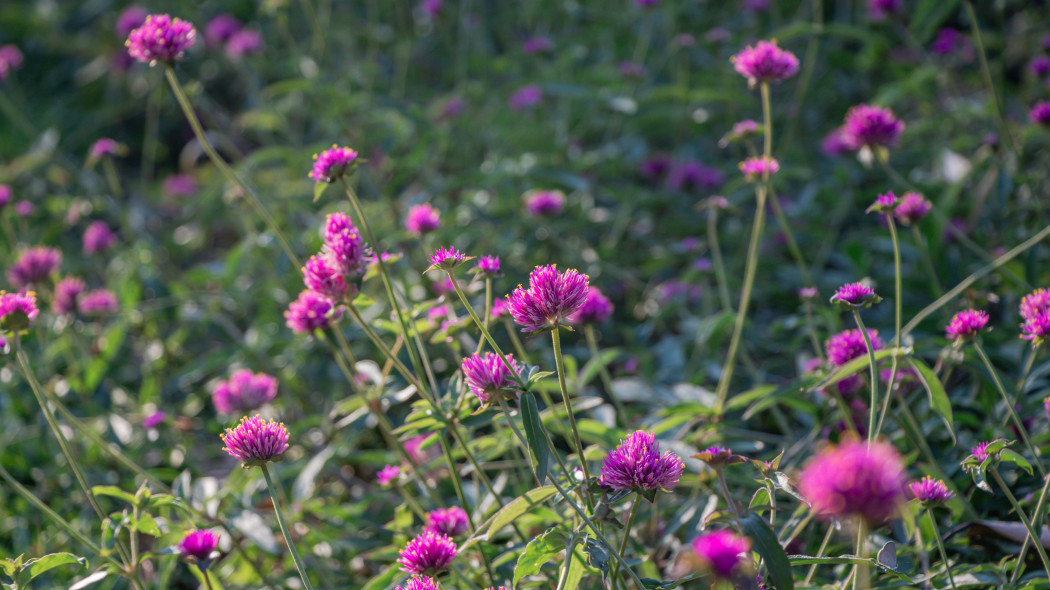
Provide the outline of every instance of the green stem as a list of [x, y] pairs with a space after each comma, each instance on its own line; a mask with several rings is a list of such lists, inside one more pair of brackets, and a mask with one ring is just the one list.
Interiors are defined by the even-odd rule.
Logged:
[[979, 59], [984, 80], [992, 97], [996, 111], [997, 121], [1001, 131], [1008, 141], [1007, 144], [1016, 155], [1020, 152], [1020, 147], [1010, 131], [1006, 121], [1004, 108], [995, 86], [990, 70], [980, 29], [976, 14], [971, 0], [964, 0], [964, 7], [970, 22], [972, 35]]
[[894, 251], [895, 287], [895, 330], [894, 347], [899, 349], [901, 340], [902, 312], [902, 268], [901, 261], [900, 242], [893, 215], [888, 213], [885, 215], [888, 224]]
[[[642, 496], [636, 492], [628, 517], [621, 542], [619, 552], [621, 556], [625, 556], [630, 537], [631, 531]], [[619, 569], [615, 563], [611, 573], [611, 588], [616, 588], [619, 581]]]
[[883, 402], [882, 410], [880, 411], [875, 431], [873, 438], [877, 438], [882, 429], [889, 410], [891, 400], [894, 396], [894, 390], [898, 374], [898, 366], [899, 362], [897, 354], [893, 354], [890, 375], [887, 385], [887, 390]]
[[393, 365], [398, 372], [412, 385], [422, 391], [424, 388], [416, 375], [403, 364], [386, 344], [378, 336], [367, 322], [365, 322], [360, 313], [353, 304], [347, 302], [345, 306], [355, 321], [364, 331], [369, 339], [384, 355]]
[[998, 374], [984, 350], [978, 339], [973, 339], [973, 346], [978, 355], [989, 373], [997, 390], [1000, 394], [1006, 406], [1010, 417], [1018, 431], [1029, 453], [1031, 454], [1033, 462], [1042, 477], [1046, 477], [1046, 473], [1043, 467], [1039, 456], [1029, 437], [1026, 429], [1023, 423], [1017, 414], [1010, 398], [1006, 391]]
[[[1044, 485], [1037, 503], [1033, 518], [1033, 523], [1041, 524], [1044, 517], [1044, 511], [1047, 505], [1046, 503], [1047, 499], [1050, 494], [1050, 476], [1044, 479]], [[1023, 569], [1027, 552], [1030, 546], [1031, 539], [1026, 537], [1022, 546], [1018, 561], [1018, 565], [1014, 570], [1011, 576], [1011, 585], [1016, 584]]]
[[997, 468], [993, 466], [988, 471], [1007, 497], [1018, 516], [1026, 528], [1031, 539], [1033, 545], [1036, 549], [1041, 559], [1046, 572], [1050, 572], [1050, 560], [1041, 542], [1041, 538], [1009, 489], [998, 473]]
[[508, 317], [504, 318], [505, 327], [514, 349], [520, 360], [526, 364], [531, 364], [526, 350], [515, 329], [512, 320]]
[[260, 467], [264, 476], [271, 499], [273, 503], [275, 512], [279, 526], [284, 536], [290, 552], [292, 556], [299, 574], [307, 590], [313, 590], [305, 567], [296, 549], [293, 539], [285, 521], [278, 496], [277, 491], [266, 464], [262, 464]]
[[181, 86], [171, 65], [165, 65], [165, 74], [176, 98], [204, 151], [229, 181], [240, 187], [248, 201], [275, 236], [288, 257], [298, 267], [303, 264], [296, 255], [274, 219], [265, 207], [255, 192], [225, 161], [217, 152], [207, 136], [193, 109], [192, 105]]
[[786, 239], [790, 254], [795, 261], [803, 278], [804, 284], [808, 285], [812, 285], [813, 281], [802, 253], [796, 240], [787, 218], [781, 206], [777, 196], [770, 185], [770, 201], [779, 227]]
[[943, 289], [932, 261], [928, 247], [917, 225], [913, 224], [911, 228], [916, 247], [920, 251], [922, 260], [931, 281], [935, 296], [939, 296], [943, 293]]
[[808, 299], [804, 303], [804, 307], [807, 329], [808, 334], [816, 356], [822, 360], [824, 359], [824, 352], [819, 340], [812, 311], [812, 304]]
[[201, 573], [206, 585], [207, 590], [214, 590], [211, 582], [209, 574], [207, 569], [198, 568]]
[[927, 506], [926, 511], [931, 523], [939, 552], [945, 567], [950, 584], [953, 590], [957, 590], [951, 568], [941, 536], [935, 519], [932, 510]]
[[[826, 533], [817, 551], [817, 555], [824, 555], [827, 547], [835, 530], [834, 526], [829, 525]], [[809, 570], [803, 584], [805, 586], [810, 586], [812, 579], [816, 572], [818, 564], [813, 564]]]
[[719, 295], [723, 310], [727, 311], [732, 308], [731, 299], [728, 287], [725, 268], [719, 243], [717, 227], [718, 213], [718, 207], [713, 205], [709, 209], [707, 220], [707, 228], [709, 248], [712, 255], [712, 260], [715, 272]]
[[592, 325], [588, 324], [584, 326], [585, 338], [588, 344], [593, 361], [598, 363], [598, 373], [604, 387], [610, 400], [616, 409], [618, 421], [621, 425], [627, 425], [627, 415], [626, 410], [622, 403], [616, 395], [613, 388], [611, 376], [606, 365], [603, 361], [599, 350], [595, 333]]
[[394, 485], [411, 510], [422, 522], [426, 522], [426, 513], [418, 503], [401, 484], [395, 483]]
[[871, 383], [870, 384], [871, 393], [869, 417], [869, 422], [867, 436], [868, 442], [872, 441], [875, 434], [876, 426], [877, 399], [878, 383], [878, 374], [874, 350], [872, 346], [870, 336], [862, 320], [859, 310], [854, 309], [853, 314], [859, 329], [865, 342], [869, 358]]
[[[865, 560], [854, 565], [853, 590], [867, 590], [870, 586], [870, 577], [868, 565]], [[864, 546], [866, 537], [866, 526], [862, 519], [858, 519], [857, 532], [855, 543], [855, 554], [859, 557], [863, 557]]]
[[[476, 529], [473, 519], [473, 511], [469, 507], [462, 489], [462, 484], [448, 443], [443, 433], [439, 433], [439, 440], [444, 454], [450, 470], [449, 476], [452, 481], [453, 487], [461, 506], [467, 514], [467, 519], [471, 534], [475, 533]], [[482, 548], [479, 547], [478, 550], [492, 586], [496, 586], [496, 579], [488, 559]]]
[[[492, 304], [492, 285], [491, 278], [486, 276], [485, 281], [485, 303], [483, 323], [486, 330], [490, 329], [491, 312]], [[484, 339], [479, 337], [475, 353], [478, 354], [482, 351], [484, 344]]]
[[[478, 316], [466, 297], [455, 276], [451, 270], [447, 270], [446, 273], [449, 278], [458, 297], [477, 327], [481, 330], [483, 336], [507, 368], [516, 366], [509, 362], [505, 354], [492, 337], [490, 332], [482, 321]], [[523, 389], [525, 389], [525, 382], [517, 372], [512, 370], [509, 375], [512, 380]]]
[[559, 384], [560, 390], [563, 400], [572, 432], [573, 436], [572, 440], [584, 473], [584, 478], [589, 479], [590, 477], [586, 459], [583, 448], [567, 388], [565, 375], [566, 371], [561, 345], [560, 332], [560, 328], [556, 326], [551, 332]]

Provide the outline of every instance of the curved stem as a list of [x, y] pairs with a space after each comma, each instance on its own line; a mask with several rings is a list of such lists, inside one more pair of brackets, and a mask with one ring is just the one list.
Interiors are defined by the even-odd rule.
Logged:
[[991, 74], [977, 17], [971, 0], [964, 0], [964, 7], [970, 22], [972, 35], [979, 59], [984, 80], [992, 97], [996, 111], [997, 121], [1001, 131], [1008, 140], [1007, 144], [1015, 154], [1020, 153], [1020, 147], [1011, 133], [1006, 121], [1004, 107], [995, 87]]
[[293, 540], [284, 518], [276, 488], [273, 482], [267, 465], [263, 463], [260, 467], [264, 476], [270, 496], [272, 501], [279, 526], [284, 536], [294, 561], [299, 574], [307, 590], [313, 590], [305, 567], [297, 551]]
[[[1044, 485], [1040, 494], [1033, 517], [1033, 523], [1041, 525], [1044, 517], [1044, 511], [1047, 499], [1050, 494], [1050, 476], [1044, 479]], [[1011, 575], [1011, 585], [1016, 583], [1020, 576], [1025, 562], [1026, 555], [1032, 541], [1030, 537], [1026, 537], [1021, 549], [1018, 560], [1018, 565]]]
[[1050, 560], [1041, 542], [1040, 536], [1034, 528], [1032, 523], [1022, 509], [1015, 498], [998, 473], [997, 468], [993, 466], [988, 471], [1007, 497], [1012, 506], [1025, 526], [1032, 541], [1032, 545], [1036, 548], [1046, 572], [1050, 572]]
[[1032, 455], [1032, 459], [1041, 476], [1046, 477], [1046, 473], [1043, 467], [1039, 456], [1029, 437], [1023, 422], [1017, 414], [1012, 402], [1003, 385], [998, 373], [995, 369], [979, 341], [974, 338], [973, 346], [992, 379], [993, 383], [1007, 407], [1007, 411], [1025, 445], [1028, 452]]
[[[572, 432], [573, 436], [572, 440], [584, 473], [584, 478], [589, 479], [590, 477], [586, 459], [583, 448], [567, 388], [565, 374], [566, 370], [561, 346], [560, 329], [556, 326], [551, 332], [559, 384], [560, 390], [563, 400]], [[587, 497], [590, 497], [588, 492]]]
[[932, 511], [928, 506], [926, 511], [931, 523], [934, 535], [942, 561], [945, 567], [950, 584], [953, 590], [957, 590], [951, 568], [941, 536], [935, 519]]
[[729, 292], [725, 269], [718, 237], [717, 225], [718, 215], [718, 209], [715, 205], [709, 208], [707, 219], [707, 231], [709, 247], [712, 255], [712, 259], [717, 283], [720, 300], [723, 310], [729, 311], [732, 307], [730, 294]]
[[[485, 302], [483, 323], [486, 330], [490, 329], [492, 303], [492, 282], [490, 277], [486, 276], [485, 281]], [[484, 339], [479, 337], [475, 353], [478, 354], [482, 351], [484, 344]]]
[[422, 385], [415, 374], [407, 368], [385, 343], [378, 336], [367, 322], [365, 322], [360, 313], [353, 304], [348, 302], [345, 306], [355, 321], [363, 330], [369, 339], [384, 355], [393, 365], [398, 372], [411, 384], [417, 387], [417, 389], [423, 389]]
[[902, 310], [902, 277], [900, 243], [893, 214], [885, 214], [888, 224], [894, 251], [895, 285], [895, 330], [894, 347], [899, 349], [901, 340]]
[[207, 590], [214, 590], [212, 585], [208, 571], [206, 568], [199, 568], [199, 572], [200, 571], [205, 582], [205, 587], [206, 585]]
[[[852, 586], [854, 590], [867, 590], [870, 586], [870, 577], [868, 565], [866, 561], [855, 563], [854, 568], [853, 584]], [[866, 538], [866, 526], [862, 519], [858, 519], [856, 540], [855, 541], [855, 554], [859, 557], [863, 557], [862, 553], [863, 551]]]
[[878, 386], [878, 374], [875, 357], [874, 350], [872, 346], [870, 336], [861, 318], [860, 311], [854, 308], [853, 313], [856, 322], [860, 330], [866, 346], [869, 358], [870, 370], [870, 386], [871, 392], [869, 418], [869, 422], [867, 436], [869, 442], [873, 439], [876, 428], [877, 396]]
[[[642, 496], [636, 492], [626, 523], [622, 540], [619, 549], [620, 556], [625, 556], [630, 537], [631, 531]], [[618, 564], [614, 564], [610, 579], [611, 581], [610, 588], [616, 588], [619, 581], [619, 571]]]

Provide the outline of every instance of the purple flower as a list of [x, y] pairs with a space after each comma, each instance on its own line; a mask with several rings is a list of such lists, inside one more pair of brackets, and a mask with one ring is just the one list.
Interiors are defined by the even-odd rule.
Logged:
[[402, 570], [411, 573], [432, 576], [447, 569], [449, 565], [458, 553], [458, 549], [454, 541], [446, 535], [426, 530], [422, 534], [411, 541], [400, 552], [399, 562]]
[[878, 194], [876, 199], [871, 206], [867, 209], [867, 212], [875, 211], [885, 213], [892, 213], [895, 209], [898, 203], [898, 200], [896, 196], [891, 190], [883, 194]]
[[152, 14], [147, 16], [142, 25], [129, 33], [126, 43], [129, 55], [140, 62], [154, 64], [158, 61], [169, 62], [182, 58], [185, 51], [195, 43], [196, 31], [192, 23], [164, 14]]
[[69, 315], [74, 313], [77, 309], [77, 299], [86, 289], [84, 281], [78, 278], [67, 277], [60, 280], [56, 283], [52, 305], [52, 311], [57, 315]]
[[899, 13], [903, 10], [903, 0], [868, 0], [867, 7], [869, 18], [874, 21], [883, 21], [887, 15]]
[[319, 155], [315, 154], [313, 168], [309, 175], [317, 183], [329, 183], [333, 182], [351, 170], [356, 163], [358, 152], [348, 147], [340, 147], [334, 144], [331, 148], [324, 151]]
[[531, 108], [536, 106], [542, 101], [543, 95], [543, 89], [538, 85], [526, 85], [515, 91], [508, 99], [508, 106], [513, 111], [519, 111]]
[[881, 299], [870, 286], [858, 282], [856, 283], [848, 283], [839, 288], [831, 298], [831, 302], [836, 302], [849, 308], [869, 307], [872, 303], [878, 303]]
[[912, 225], [921, 221], [929, 213], [932, 208], [932, 203], [926, 199], [921, 194], [912, 191], [904, 194], [901, 198], [894, 212], [894, 217], [903, 225]]
[[946, 328], [946, 333], [947, 337], [957, 341], [973, 338], [977, 334], [985, 329], [989, 320], [987, 313], [983, 311], [969, 309], [955, 314]]
[[408, 231], [419, 236], [433, 231], [441, 227], [440, 212], [428, 203], [423, 204], [415, 205], [410, 208], [405, 219], [405, 226]]
[[326, 257], [329, 267], [340, 274], [348, 283], [357, 275], [364, 272], [369, 262], [368, 255], [362, 237], [348, 216], [343, 213], [335, 213], [327, 216], [324, 234], [324, 246], [321, 253]]
[[743, 556], [750, 551], [750, 541], [746, 538], [740, 537], [728, 530], [720, 530], [699, 536], [692, 543], [692, 550], [696, 559], [700, 562], [701, 569], [708, 571], [718, 578], [723, 579], [730, 579], [739, 574], [741, 569], [749, 568], [750, 557]]
[[78, 298], [77, 303], [79, 313], [85, 316], [98, 316], [109, 315], [117, 312], [119, 308], [119, 304], [116, 295], [111, 291], [104, 289], [98, 289], [84, 293]]
[[138, 6], [133, 5], [124, 9], [118, 17], [115, 26], [115, 31], [118, 38], [126, 38], [131, 31], [142, 25], [145, 21], [148, 15], [146, 10]]
[[84, 252], [87, 254], [92, 254], [104, 251], [110, 248], [116, 239], [115, 235], [103, 221], [95, 221], [88, 226], [85, 231], [82, 239]]
[[469, 530], [468, 514], [462, 509], [456, 505], [447, 509], [440, 508], [429, 512], [426, 515], [427, 523], [423, 530], [444, 535], [448, 537], [453, 537], [461, 535]]
[[278, 391], [278, 383], [275, 377], [262, 372], [256, 373], [246, 369], [240, 369], [232, 373], [228, 381], [221, 381], [213, 392], [213, 403], [219, 412], [229, 415], [253, 411], [275, 399]]
[[706, 166], [694, 160], [687, 161], [677, 162], [673, 165], [668, 175], [666, 183], [668, 188], [675, 191], [700, 190], [715, 190], [724, 183], [724, 174], [717, 168]]
[[20, 68], [24, 60], [22, 52], [16, 46], [11, 44], [0, 46], [0, 82], [5, 81], [9, 76], [13, 72]]
[[1044, 406], [1044, 410], [1046, 414], [1048, 420], [1050, 420], [1050, 396], [1049, 396], [1043, 399]]
[[167, 417], [163, 411], [155, 411], [144, 417], [142, 424], [145, 429], [154, 429], [165, 421]]
[[797, 293], [800, 299], [804, 301], [812, 301], [816, 300], [819, 295], [818, 287], [812, 286], [807, 287], [802, 287], [798, 289]]
[[1050, 56], [1044, 55], [1038, 55], [1031, 60], [1028, 66], [1033, 75], [1041, 78], [1050, 73]]
[[508, 300], [504, 298], [494, 298], [490, 314], [491, 319], [498, 319], [506, 316], [509, 312], [510, 306]]
[[893, 112], [889, 109], [873, 105], [861, 104], [853, 107], [847, 112], [843, 128], [843, 139], [848, 147], [853, 150], [858, 150], [864, 146], [893, 148], [897, 145], [899, 138], [905, 127], [904, 123], [897, 118]]
[[488, 255], [479, 257], [474, 270], [478, 273], [490, 277], [495, 277], [500, 275], [500, 260], [498, 256]]
[[24, 251], [8, 271], [7, 276], [10, 283], [18, 289], [25, 289], [34, 284], [46, 281], [51, 275], [57, 271], [62, 259], [61, 251], [53, 248], [38, 246]]
[[452, 118], [460, 114], [466, 106], [465, 102], [461, 97], [455, 96], [446, 100], [441, 104], [439, 112], [436, 117], [436, 121], [441, 122]]
[[719, 142], [719, 147], [725, 147], [733, 142], [747, 137], [760, 131], [761, 125], [753, 120], [747, 119], [735, 123], [731, 129]]
[[950, 28], [943, 28], [939, 32], [930, 49], [932, 54], [943, 56], [950, 56], [954, 54], [959, 54], [964, 61], [971, 61], [973, 58], [973, 49], [968, 38], [956, 29]]
[[912, 494], [925, 505], [935, 505], [945, 503], [954, 497], [954, 493], [948, 490], [947, 486], [943, 481], [934, 479], [930, 476], [925, 476], [922, 480], [915, 482], [911, 482], [908, 487]]
[[21, 217], [27, 217], [32, 214], [35, 208], [33, 202], [26, 200], [21, 200], [15, 203], [14, 208], [16, 214]]
[[217, 47], [225, 43], [230, 39], [238, 32], [242, 30], [242, 26], [241, 22], [230, 14], [223, 13], [210, 20], [206, 26], [205, 31], [205, 38], [206, 44], [210, 47]]
[[284, 315], [286, 319], [286, 325], [296, 333], [312, 333], [316, 330], [328, 327], [332, 319], [338, 318], [341, 314], [341, 310], [337, 309], [329, 298], [322, 294], [311, 290], [303, 290], [297, 299], [290, 304]]
[[104, 137], [97, 140], [90, 149], [89, 158], [96, 160], [108, 155], [117, 155], [120, 150], [120, 144], [111, 138]]
[[400, 468], [397, 466], [391, 465], [387, 465], [378, 472], [376, 477], [378, 485], [385, 487], [390, 485], [400, 476]]
[[810, 461], [799, 476], [798, 489], [817, 515], [835, 518], [850, 516], [860, 516], [870, 525], [880, 524], [895, 514], [903, 500], [905, 489], [904, 470], [898, 452], [889, 443], [850, 440], [824, 450]]
[[839, 156], [853, 150], [844, 128], [840, 127], [833, 130], [824, 137], [821, 143], [821, 148], [824, 153], [830, 156]]
[[258, 31], [250, 29], [244, 29], [233, 34], [226, 43], [225, 49], [226, 55], [232, 59], [237, 59], [250, 54], [260, 53], [264, 45], [262, 34]]
[[670, 490], [676, 486], [682, 474], [684, 467], [682, 460], [672, 451], [667, 451], [661, 455], [659, 451], [659, 444], [652, 433], [639, 430], [627, 436], [616, 449], [607, 454], [604, 459], [599, 481], [601, 485], [614, 489], [640, 491]]
[[1022, 333], [1021, 338], [1032, 341], [1035, 346], [1041, 346], [1050, 336], [1050, 312], [1044, 312], [1027, 319], [1022, 323]]
[[545, 190], [537, 189], [526, 192], [522, 197], [527, 211], [532, 217], [548, 217], [558, 215], [565, 205], [565, 194], [559, 190]]
[[585, 299], [581, 307], [573, 314], [569, 318], [570, 323], [586, 325], [587, 324], [599, 324], [605, 322], [613, 312], [613, 306], [610, 300], [596, 287], [591, 286], [588, 289]]
[[795, 55], [788, 51], [779, 48], [775, 41], [759, 41], [754, 47], [750, 46], [730, 58], [735, 70], [747, 79], [751, 87], [761, 82], [781, 81], [795, 75], [799, 69], [799, 61]]
[[779, 163], [774, 158], [767, 156], [760, 156], [748, 158], [739, 164], [740, 171], [742, 172], [747, 180], [752, 182], [758, 180], [766, 179], [774, 175], [780, 168]]
[[425, 576], [414, 576], [406, 583], [404, 587], [400, 586], [395, 587], [395, 590], [439, 590], [439, 585], [433, 578]]
[[189, 531], [183, 538], [178, 547], [180, 554], [193, 558], [198, 561], [207, 561], [215, 550], [218, 543], [218, 536], [210, 530], [204, 529]]
[[272, 420], [266, 421], [257, 416], [251, 417], [244, 416], [235, 428], [229, 429], [220, 435], [225, 446], [223, 450], [242, 463], [243, 467], [248, 468], [269, 462], [279, 460], [281, 456], [289, 447], [289, 434], [283, 423], [277, 423]]
[[549, 51], [553, 49], [553, 43], [547, 36], [538, 36], [527, 39], [524, 43], [522, 47], [525, 54], [531, 55], [536, 53]]
[[[867, 347], [862, 334], [859, 329], [851, 329], [839, 333], [829, 338], [826, 344], [826, 351], [829, 361], [835, 366], [841, 366], [856, 358], [867, 354]], [[879, 337], [877, 330], [868, 329], [868, 336], [871, 341], [872, 347], [876, 351], [883, 348], [883, 343]]]
[[35, 293], [31, 292], [11, 293], [0, 291], [0, 332], [19, 331], [28, 328], [39, 313], [36, 303]]
[[639, 173], [643, 178], [653, 181], [658, 180], [666, 175], [670, 170], [672, 166], [672, 160], [667, 154], [659, 153], [651, 156], [643, 160], [639, 165]]
[[0, 184], [0, 209], [6, 206], [11, 200], [13, 196], [13, 192], [10, 185], [4, 184]]
[[618, 70], [621, 75], [628, 78], [634, 78], [639, 79], [644, 77], [646, 73], [646, 69], [643, 65], [626, 60], [619, 63]]
[[696, 45], [696, 40], [694, 36], [688, 33], [679, 33], [672, 38], [671, 43], [674, 47], [681, 48], [692, 47]]
[[563, 273], [559, 273], [555, 265], [537, 266], [530, 274], [528, 289], [518, 286], [509, 297], [510, 312], [515, 322], [521, 326], [523, 332], [533, 332], [555, 328], [566, 323], [569, 317], [584, 304], [588, 287], [588, 277], [574, 269], [570, 269]]
[[166, 195], [173, 197], [192, 196], [198, 191], [198, 186], [197, 182], [191, 175], [170, 175], [162, 182], [162, 189]]
[[1029, 112], [1029, 117], [1032, 122], [1041, 125], [1050, 126], [1050, 101], [1040, 101], [1031, 108]]
[[493, 395], [502, 395], [516, 398], [518, 394], [506, 391], [506, 388], [512, 387], [515, 383], [511, 376], [512, 372], [520, 376], [521, 368], [514, 360], [512, 355], [505, 355], [511, 366], [506, 365], [494, 352], [486, 352], [482, 354], [476, 353], [470, 357], [464, 358], [461, 365], [465, 379], [471, 392], [484, 403], [488, 403]]
[[710, 447], [698, 454], [693, 456], [693, 458], [700, 459], [715, 469], [721, 469], [731, 464], [745, 462], [745, 458], [738, 456], [734, 456], [732, 450], [723, 446], [716, 445]]
[[1050, 311], [1050, 290], [1043, 288], [1039, 288], [1023, 297], [1019, 307], [1019, 312], [1022, 317], [1027, 320], [1037, 317]]
[[422, 0], [418, 6], [419, 11], [425, 15], [428, 19], [434, 19], [440, 16], [440, 13], [443, 7], [443, 0]]
[[466, 255], [452, 246], [448, 247], [439, 247], [428, 257], [432, 268], [444, 270], [451, 270], [467, 260]]
[[986, 448], [992, 443], [989, 441], [987, 442], [981, 442], [971, 448], [971, 455], [976, 459], [978, 463], [982, 463], [989, 458], [989, 454]]
[[308, 259], [302, 269], [304, 284], [308, 289], [324, 295], [334, 301], [341, 301], [348, 295], [348, 285], [340, 272], [331, 261], [329, 257], [322, 254], [317, 254]]

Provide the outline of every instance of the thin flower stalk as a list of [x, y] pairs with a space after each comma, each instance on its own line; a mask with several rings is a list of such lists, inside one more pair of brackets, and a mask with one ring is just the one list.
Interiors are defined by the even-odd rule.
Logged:
[[267, 464], [260, 465], [274, 508], [278, 523], [294, 561], [299, 574], [307, 590], [313, 590], [306, 568], [299, 555], [285, 520], [279, 499], [278, 494]]
[[[631, 532], [642, 496], [638, 493], [635, 494], [624, 529], [623, 537], [619, 549], [620, 556], [626, 555], [627, 546], [629, 542]], [[619, 581], [619, 571], [618, 564], [613, 564], [613, 568], [611, 574], [611, 587], [616, 588]]]
[[999, 474], [996, 467], [992, 466], [988, 471], [1007, 497], [1010, 503], [1027, 530], [1033, 546], [1035, 547], [1046, 571], [1050, 573], [1050, 560], [1041, 542], [1041, 538], [1034, 527], [1032, 523], [1021, 507], [1012, 493]]
[[[1044, 484], [1037, 502], [1033, 517], [1033, 523], [1042, 523], [1045, 516], [1045, 511], [1047, 507], [1047, 500], [1050, 495], [1050, 476], [1044, 479]], [[1018, 561], [1018, 565], [1014, 570], [1011, 576], [1011, 584], [1015, 584], [1019, 578], [1023, 568], [1027, 552], [1031, 546], [1032, 538], [1026, 537], [1022, 545]]]
[[[483, 323], [486, 330], [490, 329], [492, 306], [492, 282], [491, 277], [486, 276], [485, 281], [485, 301]], [[484, 346], [484, 339], [479, 337], [475, 350], [475, 354], [480, 354]]]
[[[551, 333], [560, 390], [573, 436], [572, 440], [586, 480], [590, 478], [582, 443], [579, 433], [567, 388], [565, 375], [566, 371], [561, 345], [560, 329], [556, 327]], [[590, 499], [590, 493], [585, 495]]]
[[1023, 422], [1017, 414], [1010, 397], [1007, 393], [998, 373], [991, 362], [978, 339], [973, 339], [973, 346], [992, 379], [993, 383], [1007, 407], [1007, 411], [1022, 439], [1039, 473], [1043, 478], [1047, 475], [1042, 465], [1040, 457], [1031, 441]]
[[927, 505], [926, 511], [932, 527], [935, 540], [951, 586], [953, 590], [956, 590], [956, 586], [950, 563], [948, 559], [941, 534], [931, 508]]
[[732, 307], [730, 294], [727, 281], [725, 268], [718, 237], [718, 207], [710, 207], [708, 211], [707, 220], [707, 232], [709, 247], [712, 257], [712, 263], [715, 273], [716, 280], [718, 288], [719, 298], [723, 311], [729, 311]]
[[930, 255], [929, 249], [925, 239], [923, 237], [917, 224], [912, 224], [911, 229], [916, 248], [920, 251], [921, 257], [931, 282], [931, 287], [935, 296], [940, 296], [944, 291]]
[[876, 364], [875, 354], [867, 328], [864, 324], [858, 309], [853, 309], [854, 318], [864, 339], [869, 358], [870, 372], [870, 388], [871, 392], [869, 412], [868, 437], [869, 442], [874, 438], [876, 427], [877, 397], [878, 387], [878, 372]]
[[769, 200], [771, 205], [778, 225], [786, 240], [789, 252], [797, 265], [805, 284], [810, 285], [814, 284], [803, 255], [778, 198], [770, 183], [768, 188], [769, 192]]
[[[870, 586], [870, 573], [867, 561], [854, 562], [853, 573], [853, 582], [852, 586], [853, 590], [867, 590]], [[863, 519], [856, 519], [857, 527], [854, 553], [859, 557], [864, 557], [863, 553], [865, 545], [867, 533], [867, 526]]]
[[1007, 138], [1009, 147], [1015, 154], [1019, 155], [1022, 147], [1013, 136], [1006, 121], [1004, 108], [993, 81], [979, 25], [972, 0], [964, 0], [964, 6], [971, 28], [972, 35], [977, 54], [981, 65], [982, 76], [993, 101], [996, 110], [997, 122], [1002, 134]]
[[[450, 476], [457, 498], [464, 509], [469, 505], [463, 492], [462, 485], [458, 471], [455, 468], [455, 463], [453, 459], [449, 445], [442, 432], [438, 437], [443, 452], [450, 467]], [[483, 550], [479, 550], [480, 557], [485, 567], [489, 580], [492, 585], [496, 585], [496, 578], [488, 558]], [[467, 517], [467, 522], [472, 536], [476, 530], [471, 510], [465, 510]]]

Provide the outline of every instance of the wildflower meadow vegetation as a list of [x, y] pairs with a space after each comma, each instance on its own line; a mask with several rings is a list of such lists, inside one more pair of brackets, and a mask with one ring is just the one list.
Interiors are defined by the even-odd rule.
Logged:
[[267, 1], [7, 1], [0, 6], [0, 576], [4, 588], [472, 590], [539, 589], [1050, 588], [1050, 186], [1050, 13], [1045, 2], [955, 0]]

